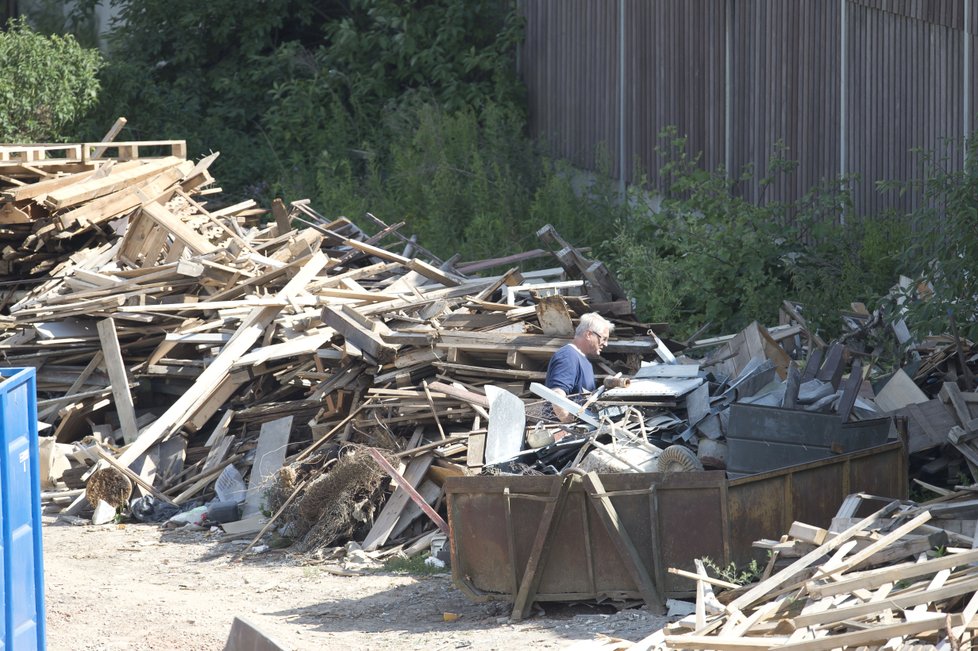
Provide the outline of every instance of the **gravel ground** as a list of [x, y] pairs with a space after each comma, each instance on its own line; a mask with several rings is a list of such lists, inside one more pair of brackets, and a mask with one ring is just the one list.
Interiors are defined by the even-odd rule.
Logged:
[[270, 550], [235, 562], [230, 559], [242, 545], [219, 542], [222, 534], [206, 531], [166, 530], [150, 525], [71, 526], [48, 520], [43, 527], [48, 647], [52, 651], [126, 651], [222, 650], [234, 616], [244, 616], [287, 648], [316, 650], [464, 649], [481, 650], [533, 648], [560, 649], [601, 634], [636, 641], [661, 627], [667, 620], [639, 609], [622, 611], [591, 605], [547, 605], [545, 613], [515, 624], [508, 620], [508, 604], [474, 604], [455, 588], [448, 573], [412, 575], [381, 570], [366, 571], [355, 576], [341, 576], [282, 551]]

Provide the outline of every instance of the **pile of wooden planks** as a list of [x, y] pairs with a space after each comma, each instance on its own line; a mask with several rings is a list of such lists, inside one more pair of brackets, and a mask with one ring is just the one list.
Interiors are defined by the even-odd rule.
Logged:
[[[857, 494], [847, 498], [829, 531], [796, 522], [779, 543], [760, 545], [775, 551], [760, 581], [740, 588], [708, 575], [700, 562], [695, 573], [673, 569], [696, 582], [696, 612], [633, 645], [620, 646], [634, 651], [656, 649], [801, 649], [812, 651], [846, 648], [911, 648], [917, 645], [954, 649], [970, 643], [978, 626], [978, 571], [974, 565], [978, 558], [972, 539], [978, 508], [972, 487], [927, 503], [887, 502], [866, 517], [854, 517], [857, 510], [881, 499]], [[782, 552], [791, 556], [780, 570], [774, 562]], [[955, 532], [963, 523], [972, 535]], [[714, 589], [727, 590], [716, 595]]]
[[[585, 311], [600, 310], [618, 325], [602, 362], [602, 374], [633, 373], [657, 345], [608, 271], [547, 227], [539, 233], [545, 248], [501, 259], [462, 263], [437, 259], [392, 225], [368, 215], [377, 232], [369, 234], [345, 218], [328, 220], [303, 201], [273, 204], [270, 215], [250, 201], [223, 207], [208, 170], [217, 154], [196, 162], [186, 161], [183, 141], [0, 147], [0, 215], [4, 215], [5, 315], [0, 343], [5, 365], [37, 368], [41, 433], [77, 447], [51, 493], [69, 515], [87, 508], [78, 491], [95, 468], [111, 467], [133, 480], [136, 491], [178, 507], [213, 496], [224, 472], [232, 465], [254, 484], [243, 519], [261, 510], [261, 482], [295, 461], [322, 467], [341, 444], [352, 443], [386, 449], [404, 463], [393, 471], [436, 504], [444, 475], [479, 471], [482, 465], [489, 405], [483, 387], [491, 382], [534, 402], [529, 383], [542, 380], [550, 354], [572, 339], [574, 320]], [[512, 264], [548, 256], [560, 265], [524, 273]], [[411, 501], [393, 491], [402, 512]], [[475, 275], [493, 269], [505, 271], [497, 275]], [[401, 511], [383, 518], [397, 522]]]

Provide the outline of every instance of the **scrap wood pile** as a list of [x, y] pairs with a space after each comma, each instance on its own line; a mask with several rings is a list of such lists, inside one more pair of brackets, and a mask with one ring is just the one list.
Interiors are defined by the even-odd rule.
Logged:
[[[4, 222], [4, 338], [0, 343], [5, 365], [37, 369], [39, 420], [46, 438], [43, 466], [51, 507], [72, 516], [104, 502], [111, 517], [131, 495], [144, 495], [132, 514], [152, 519], [217, 496], [245, 503], [224, 528], [246, 536], [264, 527], [263, 509], [279, 512], [310, 546], [354, 538], [378, 547], [403, 534], [417, 510], [435, 511], [445, 476], [476, 471], [482, 466], [488, 416], [484, 385], [493, 382], [534, 401], [525, 384], [543, 378], [548, 357], [567, 341], [573, 318], [595, 308], [617, 321], [619, 337], [606, 354], [606, 373], [632, 372], [656, 344], [631, 314], [631, 303], [601, 263], [586, 258], [549, 227], [539, 237], [550, 249], [465, 265], [437, 259], [393, 226], [373, 218], [379, 230], [371, 236], [344, 218], [328, 221], [304, 202], [274, 204], [270, 221], [251, 201], [218, 209], [208, 207], [217, 191], [208, 170], [216, 154], [195, 163], [184, 160], [185, 144], [178, 142], [0, 147], [0, 209]], [[476, 272], [550, 255], [561, 265], [540, 271], [476, 277]], [[334, 514], [335, 534], [310, 525], [338, 501], [347, 512]], [[571, 289], [575, 292], [548, 311], [534, 301], [541, 293]], [[387, 451], [366, 465], [358, 462], [375, 447]], [[386, 487], [405, 484], [384, 502]], [[105, 158], [103, 146], [119, 153]]]
[[[608, 471], [724, 469], [733, 477], [885, 442], [890, 430], [886, 414], [907, 410], [911, 452], [933, 450], [947, 441], [970, 450], [972, 393], [944, 390], [957, 422], [943, 432], [931, 416], [942, 398], [916, 403], [898, 372], [874, 399], [866, 376], [874, 360], [858, 338], [881, 321], [863, 310], [852, 315], [853, 335], [829, 346], [809, 329], [798, 306], [785, 301], [778, 326], [752, 325], [736, 335], [679, 343], [665, 339], [666, 327], [640, 323], [612, 273], [546, 226], [537, 233], [544, 247], [505, 258], [467, 263], [439, 259], [400, 230], [368, 215], [377, 232], [369, 234], [345, 218], [327, 220], [305, 201], [273, 204], [270, 215], [251, 201], [213, 209], [221, 194], [208, 171], [217, 154], [187, 162], [183, 141], [0, 146], [0, 209], [5, 337], [0, 343], [6, 365], [36, 367], [52, 507], [78, 515], [89, 500], [124, 509], [126, 489], [144, 495], [132, 514], [150, 519], [210, 500], [245, 503], [242, 509], [221, 512], [231, 535], [249, 535], [267, 528], [263, 512], [308, 549], [353, 538], [372, 549], [432, 532], [446, 476], [484, 472], [553, 473], [571, 466]], [[548, 358], [571, 338], [581, 314], [597, 310], [615, 323], [615, 333], [596, 365], [598, 380], [614, 380], [590, 399], [578, 425], [559, 424], [547, 417], [543, 382]], [[956, 339], [922, 352], [913, 380], [955, 379], [974, 362]], [[831, 419], [830, 434], [818, 440], [781, 440], [804, 420]], [[477, 274], [545, 257], [559, 266], [536, 271]], [[757, 430], [758, 410], [776, 408], [786, 420], [774, 431]], [[942, 454], [929, 460], [949, 474], [956, 462]], [[775, 456], [755, 453], [783, 443]]]
[[[801, 649], [815, 651], [841, 648], [968, 648], [978, 627], [978, 568], [978, 551], [972, 547], [978, 510], [974, 485], [925, 503], [901, 502], [857, 494], [847, 497], [828, 530], [796, 522], [789, 533], [773, 545], [776, 551], [759, 581], [741, 587], [709, 576], [700, 562], [695, 573], [684, 573], [696, 582], [695, 612], [636, 643], [592, 647], [640, 650], [663, 649]], [[877, 507], [885, 505], [866, 517], [856, 517], [857, 510]], [[780, 569], [775, 561], [785, 550], [790, 554]], [[758, 541], [760, 547], [772, 550], [772, 541]]]

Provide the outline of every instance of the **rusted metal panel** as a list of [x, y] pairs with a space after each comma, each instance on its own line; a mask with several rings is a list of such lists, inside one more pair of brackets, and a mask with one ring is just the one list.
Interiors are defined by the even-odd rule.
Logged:
[[[846, 494], [859, 491], [902, 499], [907, 496], [906, 459], [901, 443], [892, 444], [735, 480], [727, 480], [723, 471], [666, 474], [636, 473], [601, 475], [601, 481], [641, 559], [660, 591], [668, 596], [686, 596], [693, 590], [692, 582], [666, 572], [668, 566], [692, 570], [694, 559], [706, 556], [724, 564], [734, 561], [744, 564], [753, 556], [751, 545], [755, 539], [779, 537], [795, 519], [819, 526], [827, 526]], [[560, 481], [556, 476], [498, 476], [494, 477], [453, 477], [446, 481], [453, 576], [456, 585], [475, 600], [510, 600], [516, 594], [554, 481]], [[572, 485], [549, 558], [544, 559], [536, 600], [642, 599], [637, 584], [624, 565], [580, 481]]]

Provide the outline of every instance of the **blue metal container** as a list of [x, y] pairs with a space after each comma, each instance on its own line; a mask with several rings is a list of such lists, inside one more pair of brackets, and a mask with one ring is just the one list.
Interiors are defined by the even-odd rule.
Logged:
[[0, 581], [4, 589], [0, 593], [0, 612], [4, 613], [0, 625], [0, 651], [40, 651], [45, 649], [45, 627], [40, 506], [40, 479], [37, 428], [36, 378], [34, 368], [0, 368], [0, 478]]

